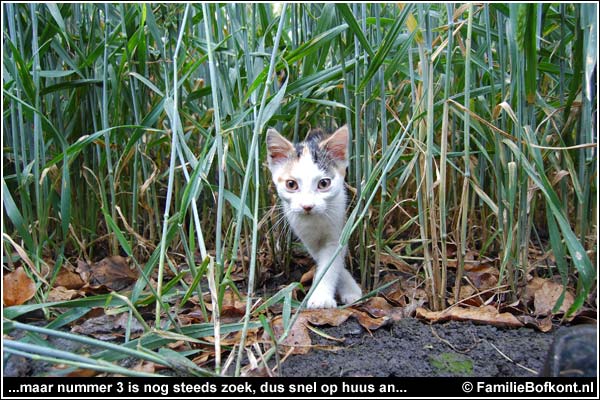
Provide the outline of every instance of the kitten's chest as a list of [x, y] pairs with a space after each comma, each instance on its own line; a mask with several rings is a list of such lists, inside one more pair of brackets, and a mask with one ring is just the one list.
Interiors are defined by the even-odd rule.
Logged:
[[331, 216], [316, 216], [300, 216], [289, 219], [290, 225], [295, 234], [298, 236], [312, 255], [327, 245], [336, 244], [339, 240], [341, 229], [341, 224], [331, 220]]

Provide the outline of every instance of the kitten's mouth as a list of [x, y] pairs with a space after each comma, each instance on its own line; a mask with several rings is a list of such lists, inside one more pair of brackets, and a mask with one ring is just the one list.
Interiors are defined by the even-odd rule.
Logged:
[[299, 215], [306, 216], [313, 216], [317, 215], [317, 211], [316, 213], [314, 209], [302, 209], [297, 212]]

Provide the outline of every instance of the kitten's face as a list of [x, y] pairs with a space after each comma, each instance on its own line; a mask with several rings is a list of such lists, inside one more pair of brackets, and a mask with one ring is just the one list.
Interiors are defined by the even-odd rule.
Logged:
[[279, 196], [282, 200], [286, 211], [299, 216], [317, 216], [325, 214], [332, 206], [345, 207], [344, 177], [347, 163], [348, 131], [345, 125], [330, 136], [324, 135], [321, 131], [315, 130], [311, 131], [304, 142], [294, 145], [273, 129], [268, 129], [267, 136], [268, 162]]

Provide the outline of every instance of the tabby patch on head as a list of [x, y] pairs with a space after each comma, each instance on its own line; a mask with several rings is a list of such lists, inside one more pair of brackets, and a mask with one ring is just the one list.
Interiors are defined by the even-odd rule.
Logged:
[[329, 136], [320, 129], [314, 129], [309, 132], [303, 142], [294, 144], [290, 142], [282, 136], [274, 129], [269, 129], [267, 133], [267, 139], [268, 159], [269, 167], [272, 172], [284, 163], [289, 163], [297, 161], [304, 155], [310, 155], [312, 162], [320, 169], [331, 173], [333, 168], [335, 168], [344, 175], [348, 163], [347, 159], [348, 141], [348, 129], [345, 125]]
[[323, 214], [331, 210], [334, 205], [345, 203], [344, 178], [347, 165], [348, 135], [348, 128], [344, 125], [331, 135], [327, 135], [322, 131], [317, 129], [310, 132], [304, 141], [296, 144], [290, 142], [273, 129], [268, 130], [267, 137], [268, 164], [279, 195], [287, 211], [293, 214], [306, 215]]

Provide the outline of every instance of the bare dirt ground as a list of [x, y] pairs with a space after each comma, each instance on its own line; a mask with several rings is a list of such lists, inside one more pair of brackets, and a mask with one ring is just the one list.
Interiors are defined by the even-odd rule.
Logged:
[[[293, 355], [283, 362], [281, 376], [380, 376], [384, 377], [397, 376], [401, 377], [444, 376], [527, 377], [536, 376], [542, 370], [553, 340], [560, 333], [570, 328], [562, 326], [546, 333], [527, 328], [507, 329], [486, 325], [476, 325], [470, 322], [452, 322], [431, 325], [413, 318], [406, 318], [369, 333], [352, 319], [337, 327], [322, 327], [321, 331], [335, 340], [311, 332], [313, 344], [324, 346], [324, 350], [314, 349], [304, 355]], [[332, 346], [340, 350], [333, 351]]]

